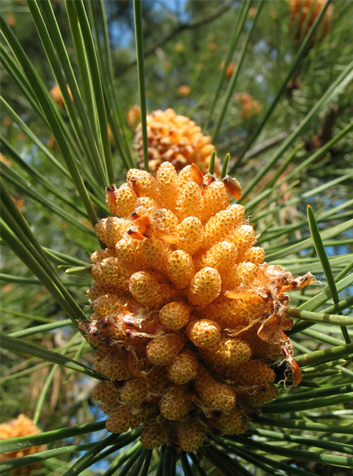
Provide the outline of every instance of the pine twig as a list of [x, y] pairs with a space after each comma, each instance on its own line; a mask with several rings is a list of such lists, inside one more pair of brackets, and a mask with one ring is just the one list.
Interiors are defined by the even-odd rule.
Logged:
[[[221, 7], [213, 14], [197, 22], [193, 23], [181, 23], [173, 30], [161, 40], [157, 42], [149, 48], [144, 51], [144, 57], [145, 59], [153, 54], [156, 50], [156, 49], [164, 47], [169, 41], [173, 39], [181, 33], [187, 30], [194, 30], [198, 28], [208, 24], [217, 19], [227, 11], [228, 11], [234, 2], [233, 1], [229, 1]], [[137, 64], [137, 58], [126, 65], [123, 70], [115, 74], [117, 77], [121, 76]]]

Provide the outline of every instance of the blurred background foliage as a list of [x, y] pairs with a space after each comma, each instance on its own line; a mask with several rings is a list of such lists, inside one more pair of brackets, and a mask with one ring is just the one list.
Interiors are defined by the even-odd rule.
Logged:
[[[351, 296], [353, 243], [352, 226], [344, 225], [338, 237], [329, 230], [352, 219], [353, 139], [352, 131], [353, 95], [352, 70], [313, 117], [281, 152], [280, 148], [353, 61], [352, 23], [353, 1], [335, 0], [330, 8], [330, 31], [324, 35], [324, 27], [319, 25], [316, 39], [310, 43], [288, 82], [284, 82], [305, 34], [290, 16], [288, 1], [265, 1], [259, 13], [260, 2], [181, 0], [142, 1], [147, 111], [171, 108], [195, 121], [212, 139], [221, 160], [230, 151], [230, 168], [247, 192], [244, 204], [267, 255], [299, 274], [311, 270], [325, 286], [327, 280], [313, 248], [297, 245], [310, 236], [306, 213], [307, 202], [311, 204], [322, 232], [328, 233], [325, 243], [332, 273], [347, 278], [340, 290], [340, 301]], [[1, 131], [2, 141], [1, 174], [18, 208], [24, 215], [38, 241], [45, 249], [72, 297], [89, 317], [90, 311], [85, 292], [91, 281], [88, 274], [64, 275], [65, 268], [88, 264], [90, 254], [99, 246], [87, 214], [78, 197], [76, 185], [67, 175], [63, 154], [31, 87], [23, 80], [16, 83], [7, 66], [14, 57], [2, 37], [3, 57], [0, 72], [0, 84], [4, 101], [1, 105]], [[41, 360], [2, 350], [1, 420], [6, 421], [22, 413], [34, 418], [41, 429], [45, 431], [102, 420], [103, 416], [90, 396], [95, 380]], [[133, 147], [134, 130], [138, 121], [129, 124], [128, 111], [139, 103], [134, 32], [133, 2], [129, 0], [104, 0], [111, 57], [113, 83], [104, 82], [108, 57], [104, 51], [101, 2], [83, 2], [91, 24], [101, 70], [103, 87], [109, 109], [109, 87], [113, 85], [115, 104], [110, 104], [111, 148], [116, 184], [124, 181], [126, 164], [135, 164], [137, 155]], [[33, 343], [92, 365], [91, 350], [67, 319], [67, 314], [2, 239], [1, 244], [2, 271], [1, 322], [3, 332], [21, 338], [24, 334]], [[8, 26], [20, 43], [48, 92], [57, 84], [48, 61], [27, 3], [21, 0], [1, 0], [1, 12]], [[296, 335], [295, 347], [299, 354], [344, 344], [339, 326], [331, 329], [319, 324], [314, 331]], [[82, 68], [73, 40], [65, 2], [53, 0], [51, 4], [80, 90], [84, 90]], [[104, 206], [104, 188], [87, 161], [76, 157], [84, 182], [92, 196], [98, 218], [108, 215]], [[321, 375], [309, 372], [305, 383], [310, 387], [311, 374], [324, 380], [315, 386], [353, 382], [349, 357], [335, 363]], [[335, 416], [345, 425], [352, 422], [353, 403], [347, 402], [333, 410], [319, 408], [326, 422], [336, 424]], [[45, 462], [36, 474], [64, 474], [75, 457], [69, 453]], [[298, 460], [293, 467], [303, 468], [311, 474], [349, 475], [349, 469]], [[241, 8], [249, 8], [247, 17], [223, 78], [222, 70]], [[85, 152], [72, 127], [67, 108], [52, 102], [52, 106], [73, 137], [72, 151]], [[318, 284], [293, 295], [293, 305], [297, 306], [308, 301], [323, 289]], [[100, 433], [66, 440], [66, 444], [89, 443], [100, 440]], [[223, 469], [203, 460], [206, 474], [230, 474]], [[109, 458], [81, 474], [104, 474]], [[245, 465], [250, 474], [271, 474], [249, 462]], [[37, 331], [36, 325], [60, 323], [54, 330]], [[272, 113], [262, 122], [281, 87], [282, 91]], [[341, 140], [326, 148], [326, 144], [345, 130]], [[218, 133], [216, 125], [225, 103], [226, 108]], [[243, 53], [244, 58], [232, 90], [232, 82]], [[333, 304], [329, 293], [319, 305]], [[352, 438], [341, 435], [339, 441], [352, 444]], [[289, 256], [284, 251], [292, 245], [297, 246]], [[151, 468], [158, 463], [158, 455], [154, 453]], [[218, 86], [219, 97], [210, 113]], [[256, 26], [249, 37], [249, 32], [256, 17]], [[302, 166], [315, 153], [315, 159]], [[286, 474], [279, 468], [273, 474]], [[271, 161], [279, 150], [277, 160]]]

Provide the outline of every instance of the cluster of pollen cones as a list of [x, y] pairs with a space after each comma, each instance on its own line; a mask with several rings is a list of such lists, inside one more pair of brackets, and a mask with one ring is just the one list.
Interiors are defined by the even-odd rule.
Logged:
[[[0, 424], [0, 440], [33, 435], [41, 432], [33, 422], [33, 421], [21, 413], [16, 419]], [[16, 451], [0, 454], [0, 462], [4, 462], [16, 458], [32, 455], [38, 452], [46, 450], [46, 445], [39, 446], [23, 449]], [[23, 475], [28, 475], [32, 469], [38, 468], [41, 465], [37, 463], [32, 465], [17, 469], [10, 474], [18, 476]]]
[[[177, 115], [173, 109], [168, 109], [164, 111], [158, 110], [153, 112], [147, 116], [147, 128], [148, 144], [149, 166], [151, 172], [155, 173], [160, 165], [166, 161], [170, 162], [178, 171], [188, 165], [195, 163], [204, 174], [208, 171], [210, 157], [215, 148], [210, 142], [210, 137], [203, 135], [200, 127], [188, 118], [181, 115]], [[136, 130], [134, 141], [136, 149], [138, 153], [139, 166], [143, 168], [143, 151], [141, 123]], [[216, 157], [215, 166], [215, 174], [220, 175], [220, 161]]]
[[249, 419], [258, 412], [258, 407], [276, 397], [275, 374], [271, 367], [276, 360], [287, 359], [286, 379], [296, 386], [301, 380], [300, 370], [292, 356], [292, 347], [284, 331], [291, 328], [291, 321], [284, 316], [289, 297], [284, 292], [309, 283], [313, 277], [309, 274], [296, 279], [282, 268], [264, 263], [264, 249], [255, 246], [256, 238], [253, 228], [245, 219], [243, 205], [231, 203], [232, 197], [241, 198], [240, 184], [230, 176], [218, 181], [210, 174], [203, 175], [195, 164], [187, 166], [178, 173], [170, 162], [164, 162], [157, 170], [156, 178], [144, 170], [128, 170], [126, 183], [117, 188], [113, 185], [106, 189], [106, 203], [113, 216], [101, 220], [95, 227], [96, 235], [107, 247], [92, 253], [91, 276], [96, 282], [87, 292], [94, 312], [89, 322], [82, 324], [87, 339], [95, 348], [95, 369], [108, 377], [95, 388], [93, 396], [101, 402], [102, 409], [109, 417], [105, 426], [110, 432], [121, 433], [143, 424], [141, 440], [143, 446], [151, 449], [164, 444], [190, 452], [201, 446], [208, 430], [223, 435], [241, 434], [247, 431]]
[[[293, 27], [296, 31], [297, 41], [299, 45], [306, 36], [326, 2], [323, 0], [289, 0], [290, 15], [292, 19]], [[330, 5], [325, 12], [320, 25], [319, 25], [318, 30], [311, 41], [311, 46], [321, 40], [329, 34], [332, 28], [333, 7]]]

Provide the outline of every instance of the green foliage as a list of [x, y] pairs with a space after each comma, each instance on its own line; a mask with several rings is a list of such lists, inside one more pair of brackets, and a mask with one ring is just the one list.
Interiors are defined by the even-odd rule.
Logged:
[[[353, 252], [352, 150], [353, 45], [351, 41], [352, 1], [328, 1], [306, 36], [298, 42], [299, 24], [290, 20], [288, 1], [168, 2], [61, 0], [3, 0], [1, 22], [1, 177], [2, 270], [0, 279], [3, 284], [1, 309], [2, 339], [2, 421], [8, 421], [22, 412], [33, 418], [44, 433], [3, 441], [2, 452], [21, 450], [45, 443], [47, 450], [1, 463], [3, 474], [36, 462], [43, 465], [32, 474], [133, 475], [299, 475], [319, 474], [344, 476], [353, 468], [352, 316]], [[255, 416], [246, 435], [222, 437], [208, 433], [204, 447], [189, 455], [165, 447], [150, 452], [137, 441], [142, 428], [119, 436], [107, 434], [99, 409], [91, 397], [92, 388], [103, 376], [92, 369], [92, 350], [82, 336], [79, 322], [89, 318], [90, 311], [84, 291], [92, 284], [87, 269], [90, 254], [100, 246], [91, 226], [109, 214], [103, 199], [106, 185], [123, 182], [125, 172], [137, 163], [126, 112], [140, 101], [149, 112], [170, 107], [194, 120], [214, 140], [218, 157], [224, 157], [222, 176], [235, 171], [244, 191], [241, 201], [266, 253], [266, 262], [285, 267], [295, 274], [314, 273], [318, 280], [306, 288], [292, 291], [288, 314], [295, 322], [289, 334], [304, 378], [299, 387], [283, 389], [284, 366], [277, 366], [279, 396]], [[332, 31], [324, 37], [321, 20], [332, 7]], [[64, 103], [60, 106], [53, 100], [49, 90], [57, 83]], [[180, 85], [190, 86], [190, 95], [182, 98], [177, 90]], [[225, 76], [230, 61], [236, 66], [229, 80]], [[134, 40], [134, 23], [136, 27], [137, 55]], [[254, 104], [248, 110], [243, 98]]]

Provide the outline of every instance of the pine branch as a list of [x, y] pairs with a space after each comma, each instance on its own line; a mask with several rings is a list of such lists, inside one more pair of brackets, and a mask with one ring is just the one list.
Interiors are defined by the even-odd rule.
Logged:
[[[221, 6], [216, 12], [209, 16], [199, 21], [192, 23], [181, 23], [173, 30], [161, 40], [157, 42], [151, 47], [145, 49], [144, 54], [145, 59], [153, 54], [156, 50], [156, 49], [164, 47], [167, 43], [176, 37], [183, 32], [189, 30], [194, 30], [206, 25], [217, 19], [229, 10], [234, 3], [234, 1], [230, 1]], [[137, 64], [137, 59], [132, 61], [128, 64], [120, 71], [115, 74], [116, 77], [120, 77]]]

